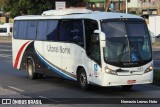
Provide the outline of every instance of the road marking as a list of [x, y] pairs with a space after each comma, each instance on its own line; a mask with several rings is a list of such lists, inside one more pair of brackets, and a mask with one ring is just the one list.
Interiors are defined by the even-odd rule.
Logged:
[[12, 52], [12, 50], [4, 49], [0, 49], [1, 53], [2, 51], [7, 52]]
[[0, 45], [0, 47], [12, 47], [12, 46]]
[[41, 96], [38, 97], [47, 99], [47, 97]]
[[41, 98], [48, 99], [46, 100], [52, 101], [58, 103], [59, 101], [52, 99], [42, 96], [38, 96]]
[[155, 62], [160, 62], [160, 60], [152, 60]]
[[11, 57], [13, 55], [1, 54], [0, 55], [1, 56], [10, 56]]
[[4, 56], [0, 56], [2, 58], [12, 58], [10, 57]]
[[24, 92], [24, 90], [11, 86], [7, 86], [10, 88], [18, 91]]
[[13, 56], [11, 55], [6, 55], [0, 54], [0, 57], [7, 58], [11, 58]]

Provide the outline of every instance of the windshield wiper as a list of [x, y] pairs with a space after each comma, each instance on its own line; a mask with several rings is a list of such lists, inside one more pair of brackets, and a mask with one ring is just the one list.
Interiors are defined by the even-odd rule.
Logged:
[[125, 42], [122, 47], [121, 52], [118, 58], [118, 61], [116, 62], [120, 63], [121, 60], [123, 55], [124, 55], [125, 52], [123, 52], [125, 48], [126, 44], [125, 46]]

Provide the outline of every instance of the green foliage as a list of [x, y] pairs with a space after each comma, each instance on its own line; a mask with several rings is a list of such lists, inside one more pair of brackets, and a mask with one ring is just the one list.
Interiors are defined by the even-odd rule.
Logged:
[[33, 15], [41, 14], [43, 11], [53, 9], [55, 8], [55, 0], [6, 0], [6, 5], [4, 7], [4, 11], [6, 12], [10, 12], [10, 17], [15, 17], [21, 15], [31, 15], [35, 14]]
[[5, 5], [6, 1], [7, 0], [0, 0], [0, 7], [3, 7]]
[[5, 5], [3, 6], [4, 8], [4, 12], [8, 12], [10, 13], [10, 17], [14, 18], [15, 17], [21, 15], [39, 15], [43, 13], [41, 12], [48, 10], [55, 9], [55, 1], [66, 1], [66, 3], [67, 7], [74, 6], [76, 6], [74, 5], [78, 2], [82, 2], [83, 0], [0, 0], [0, 2], [3, 1], [3, 2], [5, 1]]

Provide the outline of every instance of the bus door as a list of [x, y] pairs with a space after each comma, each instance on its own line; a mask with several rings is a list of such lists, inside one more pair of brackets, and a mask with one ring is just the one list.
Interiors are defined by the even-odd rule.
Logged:
[[94, 33], [91, 37], [91, 42], [90, 49], [91, 47], [90, 52], [91, 50], [90, 55], [90, 56], [92, 60], [91, 66], [92, 72], [92, 78], [93, 76], [92, 80], [94, 83], [98, 83], [99, 80], [100, 82], [101, 74], [100, 76], [101, 72], [101, 62], [100, 47], [99, 34]]

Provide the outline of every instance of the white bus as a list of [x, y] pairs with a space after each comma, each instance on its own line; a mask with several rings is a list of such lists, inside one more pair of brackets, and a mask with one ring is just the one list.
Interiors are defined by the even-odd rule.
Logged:
[[2, 25], [0, 25], [0, 36], [11, 36], [12, 35], [13, 23], [6, 23]]
[[14, 68], [28, 71], [29, 77], [32, 79], [39, 78], [43, 75], [48, 75], [61, 77], [70, 80], [77, 81], [80, 85], [82, 89], [87, 89], [90, 85], [109, 86], [121, 86], [128, 89], [137, 84], [143, 84], [152, 83], [153, 79], [153, 67], [151, 42], [150, 37], [147, 26], [143, 18], [138, 16], [134, 15], [119, 13], [97, 12], [92, 12], [91, 10], [83, 9], [68, 9], [66, 10], [54, 10], [46, 11], [41, 15], [35, 15], [19, 16], [14, 19], [14, 32], [12, 41], [13, 63]]

